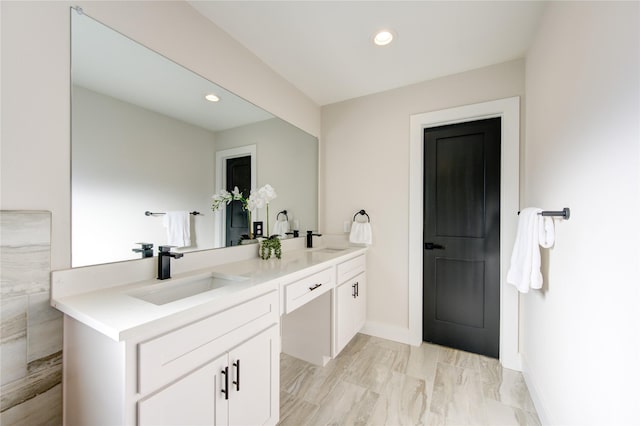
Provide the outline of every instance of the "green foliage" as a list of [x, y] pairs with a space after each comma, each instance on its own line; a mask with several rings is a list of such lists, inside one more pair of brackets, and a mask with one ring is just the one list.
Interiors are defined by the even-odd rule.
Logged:
[[260, 257], [265, 260], [269, 259], [274, 252], [276, 259], [281, 259], [281, 244], [280, 239], [275, 236], [269, 238], [262, 241], [260, 248]]

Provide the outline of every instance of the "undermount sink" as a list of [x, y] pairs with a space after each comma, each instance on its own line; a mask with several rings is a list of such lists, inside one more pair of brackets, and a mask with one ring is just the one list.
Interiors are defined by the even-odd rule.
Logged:
[[341, 252], [347, 249], [348, 248], [323, 248], [313, 251], [316, 253], [320, 253], [333, 254]]
[[214, 291], [220, 295], [244, 288], [241, 283], [248, 280], [248, 277], [226, 275], [212, 273], [201, 276], [177, 279], [155, 284], [147, 288], [130, 293], [130, 296], [157, 305], [162, 305], [180, 300], [206, 292], [210, 292]]

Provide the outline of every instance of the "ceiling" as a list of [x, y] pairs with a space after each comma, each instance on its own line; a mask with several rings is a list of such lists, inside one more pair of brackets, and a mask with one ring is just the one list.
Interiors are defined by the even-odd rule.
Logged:
[[[73, 84], [215, 132], [273, 118], [271, 114], [231, 93], [176, 63], [83, 14], [72, 13], [72, 78]], [[214, 93], [221, 99], [215, 103], [206, 101], [204, 95]]]
[[[522, 57], [530, 44], [546, 3], [541, 1], [266, 1], [199, 1], [188, 1], [196, 10], [219, 26], [319, 105], [325, 105]], [[398, 35], [391, 45], [379, 47], [370, 42], [374, 32], [388, 27]]]

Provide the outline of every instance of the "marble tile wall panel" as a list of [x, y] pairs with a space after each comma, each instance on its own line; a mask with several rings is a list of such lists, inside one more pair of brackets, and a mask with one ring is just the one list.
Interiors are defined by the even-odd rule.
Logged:
[[0, 276], [0, 294], [2, 298], [6, 298], [50, 291], [50, 230], [51, 218], [49, 212], [11, 211], [1, 211], [0, 216], [0, 258], [2, 262], [2, 268]]
[[63, 325], [63, 317], [61, 312], [51, 307], [49, 302], [50, 296], [49, 292], [29, 294], [28, 309], [27, 340], [27, 361], [30, 362], [41, 358], [45, 358], [56, 353], [61, 350]]
[[8, 298], [3, 298], [0, 303], [0, 386], [26, 376], [27, 370], [26, 350], [27, 322], [27, 296]]
[[49, 306], [50, 290], [50, 257], [51, 213], [39, 211], [0, 211], [0, 375], [1, 379], [0, 398], [0, 423], [6, 425], [61, 424], [62, 406], [61, 378], [62, 374], [62, 314]]
[[62, 385], [59, 384], [49, 390], [21, 404], [12, 407], [0, 413], [0, 424], [7, 426], [62, 425], [62, 410], [45, 409], [44, 407], [62, 407]]

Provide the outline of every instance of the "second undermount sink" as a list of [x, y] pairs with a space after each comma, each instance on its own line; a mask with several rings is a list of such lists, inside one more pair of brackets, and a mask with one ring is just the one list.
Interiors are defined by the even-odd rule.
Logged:
[[339, 253], [347, 249], [348, 248], [322, 248], [314, 251], [314, 253], [318, 253], [333, 254]]
[[148, 288], [140, 289], [130, 293], [130, 296], [157, 305], [162, 305], [180, 300], [206, 292], [211, 292], [215, 291], [217, 295], [226, 294], [244, 288], [243, 282], [248, 281], [247, 277], [239, 276], [219, 275], [215, 273], [210, 273], [193, 277], [178, 279], [174, 279], [149, 286]]

